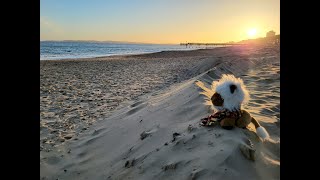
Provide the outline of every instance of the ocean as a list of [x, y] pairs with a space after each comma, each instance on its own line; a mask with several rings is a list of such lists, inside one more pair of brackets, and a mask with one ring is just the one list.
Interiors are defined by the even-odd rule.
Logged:
[[159, 52], [164, 51], [183, 50], [200, 49], [200, 47], [189, 47], [178, 45], [180, 44], [174, 45], [170, 45], [148, 44], [135, 44], [121, 43], [99, 42], [75, 41], [40, 41], [40, 60], [50, 60], [71, 59], [97, 57], [114, 55], [118, 55], [137, 54]]

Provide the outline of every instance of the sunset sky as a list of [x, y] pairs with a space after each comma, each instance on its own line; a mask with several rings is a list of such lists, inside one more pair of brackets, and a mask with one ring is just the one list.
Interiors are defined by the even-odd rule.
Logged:
[[162, 43], [199, 42], [219, 42], [238, 41], [251, 38], [264, 37], [267, 31], [274, 30], [276, 34], [280, 34], [280, 0], [89, 0], [40, 0], [40, 40], [77, 40], [122, 41], [152, 43]]

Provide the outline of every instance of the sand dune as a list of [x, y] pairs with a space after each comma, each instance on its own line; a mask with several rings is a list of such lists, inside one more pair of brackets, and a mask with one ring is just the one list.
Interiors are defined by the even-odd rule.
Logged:
[[[197, 55], [182, 55], [187, 52], [164, 53], [160, 53], [161, 58], [156, 55], [141, 55], [139, 60], [156, 59], [160, 61], [154, 69], [158, 69], [165, 61], [176, 62], [177, 58], [188, 63], [194, 61], [187, 73], [178, 73], [180, 81], [173, 82], [159, 90], [137, 96], [138, 98], [127, 103], [107, 117], [93, 123], [86, 131], [77, 134], [77, 139], [73, 138], [55, 146], [54, 151], [40, 151], [40, 174], [42, 179], [269, 179], [280, 179], [280, 103], [279, 99], [280, 87], [279, 80], [280, 74], [279, 47], [231, 47], [212, 50], [190, 51]], [[229, 131], [218, 127], [211, 128], [198, 126], [200, 119], [210, 114], [203, 104], [203, 96], [198, 93], [202, 90], [195, 86], [195, 81], [200, 80], [209, 84], [214, 80], [220, 77], [224, 73], [231, 73], [243, 78], [251, 94], [250, 103], [244, 107], [269, 131], [272, 140], [262, 143], [252, 131], [237, 128]], [[255, 150], [255, 161], [251, 161], [244, 156], [240, 149], [247, 150], [251, 143]], [[119, 85], [124, 84], [126, 80], [118, 80]], [[169, 59], [173, 54], [178, 57]], [[96, 61], [97, 67], [100, 61]], [[164, 65], [164, 69], [169, 67]]]

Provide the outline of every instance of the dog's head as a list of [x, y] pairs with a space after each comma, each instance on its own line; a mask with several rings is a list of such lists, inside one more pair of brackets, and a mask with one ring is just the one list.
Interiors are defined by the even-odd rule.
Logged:
[[246, 103], [249, 99], [249, 93], [246, 88], [241, 78], [236, 78], [236, 77], [232, 75], [228, 75], [224, 74], [219, 81], [214, 81], [212, 85], [214, 93], [211, 99], [213, 106], [216, 107], [226, 109], [232, 111], [232, 110], [236, 110], [241, 108], [241, 104]]
[[219, 110], [226, 109], [231, 111], [238, 110], [241, 108], [241, 104], [248, 102], [249, 98], [249, 93], [246, 88], [243, 82], [243, 80], [232, 75], [223, 74], [221, 78], [217, 81], [213, 81], [211, 87], [211, 89], [201, 87], [199, 83], [197, 85], [206, 91], [201, 93], [207, 96], [207, 100], [206, 104], [209, 105], [213, 105], [214, 108]]

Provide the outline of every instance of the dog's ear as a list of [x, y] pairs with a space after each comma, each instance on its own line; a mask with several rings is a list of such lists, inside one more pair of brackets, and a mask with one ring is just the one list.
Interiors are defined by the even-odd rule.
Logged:
[[213, 93], [215, 94], [211, 97], [211, 100], [214, 106], [222, 106], [224, 102], [224, 101], [220, 94], [216, 92], [217, 93]]
[[230, 90], [232, 94], [233, 94], [237, 87], [237, 86], [232, 84], [231, 86], [230, 84]]

